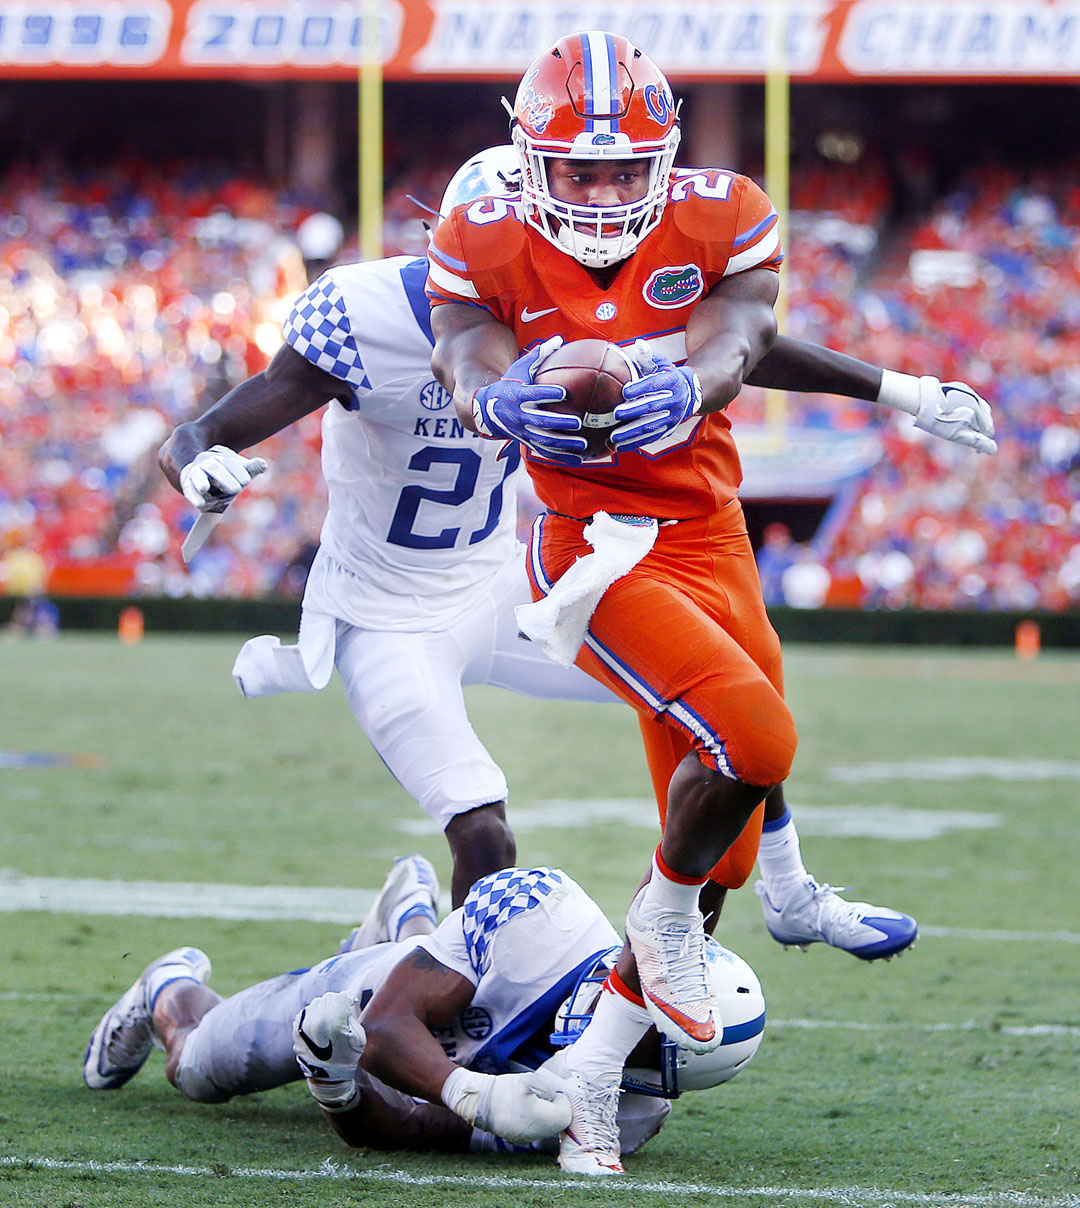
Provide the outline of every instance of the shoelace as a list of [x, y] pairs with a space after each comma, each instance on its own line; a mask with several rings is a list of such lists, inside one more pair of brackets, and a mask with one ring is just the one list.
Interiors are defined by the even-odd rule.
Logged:
[[688, 989], [692, 984], [700, 1001], [711, 997], [708, 980], [705, 972], [704, 933], [689, 925], [685, 930], [670, 928], [657, 930], [658, 946], [665, 964], [668, 984], [680, 983], [680, 989]]
[[[811, 891], [814, 925], [818, 931], [830, 939], [842, 933], [853, 937], [862, 922], [862, 912], [858, 903], [850, 903], [838, 898], [838, 891], [826, 883], [816, 885]], [[831, 912], [830, 917], [825, 917], [827, 912]]]
[[617, 1082], [609, 1087], [590, 1082], [580, 1075], [576, 1075], [573, 1080], [574, 1087], [572, 1095], [573, 1113], [570, 1129], [574, 1138], [583, 1150], [602, 1153], [619, 1153], [617, 1114], [621, 1086]]

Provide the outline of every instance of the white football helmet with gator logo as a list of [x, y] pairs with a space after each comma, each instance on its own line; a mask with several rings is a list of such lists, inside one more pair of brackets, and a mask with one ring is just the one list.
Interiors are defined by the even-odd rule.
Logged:
[[[554, 245], [586, 266], [600, 268], [626, 259], [659, 221], [667, 200], [670, 174], [680, 139], [677, 109], [668, 81], [653, 61], [624, 37], [598, 30], [564, 36], [534, 61], [521, 80], [511, 112], [511, 136], [521, 158], [526, 220]], [[645, 197], [626, 204], [600, 207], [573, 205], [554, 197], [549, 186], [548, 162], [555, 158], [583, 160], [647, 160], [650, 169]]]

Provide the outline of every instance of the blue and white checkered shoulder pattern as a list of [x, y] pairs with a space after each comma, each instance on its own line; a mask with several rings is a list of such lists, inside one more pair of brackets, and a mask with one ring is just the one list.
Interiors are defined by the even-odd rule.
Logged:
[[563, 877], [555, 870], [548, 868], [506, 869], [482, 878], [473, 885], [463, 905], [463, 930], [472, 965], [479, 975], [486, 973], [490, 963], [490, 949], [498, 928], [514, 917], [536, 906], [563, 882]]
[[358, 348], [352, 335], [349, 320], [341, 291], [328, 273], [319, 278], [299, 297], [283, 327], [284, 338], [300, 355], [324, 371], [358, 389], [371, 389]]

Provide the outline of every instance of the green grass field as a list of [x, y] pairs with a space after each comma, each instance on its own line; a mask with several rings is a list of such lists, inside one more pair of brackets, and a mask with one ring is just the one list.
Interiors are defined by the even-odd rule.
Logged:
[[[82, 1050], [100, 1015], [154, 955], [185, 942], [203, 947], [215, 961], [214, 986], [224, 993], [330, 953], [398, 853], [423, 851], [449, 880], [446, 846], [368, 748], [335, 683], [321, 694], [243, 702], [228, 675], [239, 638], [149, 638], [134, 648], [105, 636], [66, 636], [54, 644], [0, 643], [0, 1204], [31, 1208], [293, 1205], [526, 1206], [731, 1204], [1077, 1208], [1080, 1196], [1080, 657], [1048, 653], [1026, 664], [1009, 652], [789, 648], [788, 687], [802, 739], [789, 789], [808, 867], [820, 878], [917, 915], [923, 935], [900, 961], [869, 965], [827, 948], [785, 952], [767, 936], [751, 888], [731, 896], [717, 935], [752, 963], [765, 989], [770, 1020], [756, 1060], [729, 1085], [679, 1100], [666, 1127], [628, 1166], [627, 1177], [594, 1185], [560, 1175], [549, 1159], [423, 1157], [346, 1149], [329, 1131], [301, 1085], [217, 1107], [187, 1103], [165, 1082], [160, 1054], [122, 1091], [91, 1093], [81, 1083]], [[521, 861], [565, 866], [618, 922], [657, 837], [635, 723], [618, 707], [540, 704], [484, 689], [469, 696], [476, 727], [509, 774]], [[12, 751], [86, 755], [76, 766], [12, 767]], [[160, 883], [217, 886], [163, 892]], [[178, 900], [187, 918], [165, 913]]]

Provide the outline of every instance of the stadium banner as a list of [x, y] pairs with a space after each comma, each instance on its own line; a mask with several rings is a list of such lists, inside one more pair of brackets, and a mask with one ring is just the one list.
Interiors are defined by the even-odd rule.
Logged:
[[743, 472], [740, 496], [746, 500], [813, 499], [831, 499], [847, 484], [865, 474], [883, 455], [882, 441], [875, 431], [841, 432], [817, 428], [787, 429], [780, 438], [765, 426], [736, 424], [735, 429]]
[[758, 79], [766, 72], [771, 42], [770, 13], [783, 11], [787, 66], [793, 79], [828, 82], [907, 80], [1063, 80], [1080, 76], [1080, 0], [788, 0], [774, 7], [757, 0], [303, 0], [0, 0], [0, 78], [236, 78], [240, 79], [353, 78], [364, 42], [364, 13], [377, 12], [385, 78], [395, 80], [514, 79], [540, 51], [565, 32], [602, 27], [623, 33], [649, 52], [676, 81]]

